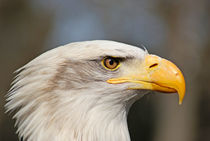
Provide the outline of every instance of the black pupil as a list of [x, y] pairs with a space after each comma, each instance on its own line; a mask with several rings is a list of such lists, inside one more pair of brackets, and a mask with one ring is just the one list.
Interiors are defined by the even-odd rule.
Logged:
[[112, 65], [114, 64], [114, 59], [109, 59], [109, 64]]

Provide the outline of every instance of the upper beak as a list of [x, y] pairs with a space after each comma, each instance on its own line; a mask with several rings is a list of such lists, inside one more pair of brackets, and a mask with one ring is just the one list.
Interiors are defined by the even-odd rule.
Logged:
[[181, 104], [183, 100], [185, 93], [185, 81], [182, 73], [176, 65], [171, 62], [167, 60], [154, 55], [149, 55], [149, 54], [145, 56], [145, 58], [144, 62], [137, 66], [134, 67], [137, 69], [126, 72], [130, 74], [124, 74], [124, 76], [119, 78], [114, 78], [107, 80], [108, 83], [115, 84], [129, 82], [133, 83], [138, 84], [133, 87], [129, 87], [129, 89], [145, 89], [158, 91], [168, 93], [173, 93], [177, 92], [179, 96], [179, 104]]

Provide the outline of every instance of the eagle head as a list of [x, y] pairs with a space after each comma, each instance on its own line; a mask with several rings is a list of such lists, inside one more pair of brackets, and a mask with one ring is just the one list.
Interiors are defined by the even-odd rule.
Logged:
[[18, 73], [9, 92], [6, 107], [7, 111], [14, 112], [14, 117], [16, 120], [17, 132], [22, 140], [35, 141], [129, 141], [130, 139], [127, 127], [127, 114], [130, 107], [133, 103], [145, 94], [151, 91], [158, 91], [168, 93], [179, 93], [179, 102], [181, 105], [185, 92], [185, 83], [184, 78], [181, 72], [174, 64], [167, 60], [150, 54], [146, 51], [134, 46], [112, 41], [96, 40], [98, 41], [89, 41], [72, 43], [67, 45], [56, 48], [45, 53], [36, 58], [18, 70]]

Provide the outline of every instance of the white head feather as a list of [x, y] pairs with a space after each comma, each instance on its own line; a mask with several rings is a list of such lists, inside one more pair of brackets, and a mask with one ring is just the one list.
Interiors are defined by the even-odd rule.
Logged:
[[127, 127], [127, 115], [130, 105], [145, 93], [145, 91], [127, 90], [129, 84], [125, 84], [112, 85], [105, 82], [110, 78], [120, 76], [121, 70], [115, 71], [108, 71], [101, 66], [100, 60], [105, 56], [113, 56], [125, 58], [134, 58], [140, 60], [144, 59], [146, 52], [139, 48], [125, 44], [111, 41], [87, 41], [68, 44], [49, 51], [36, 58], [18, 70], [18, 74], [10, 91], [8, 97], [8, 101], [6, 105], [7, 111], [16, 111], [14, 116], [18, 130], [19, 137], [29, 141], [129, 141], [130, 139]]

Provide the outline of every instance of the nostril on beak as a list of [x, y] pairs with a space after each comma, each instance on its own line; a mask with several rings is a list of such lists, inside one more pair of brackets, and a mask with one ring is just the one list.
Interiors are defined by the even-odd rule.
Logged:
[[151, 65], [148, 67], [151, 68], [158, 66], [158, 63], [155, 63]]

